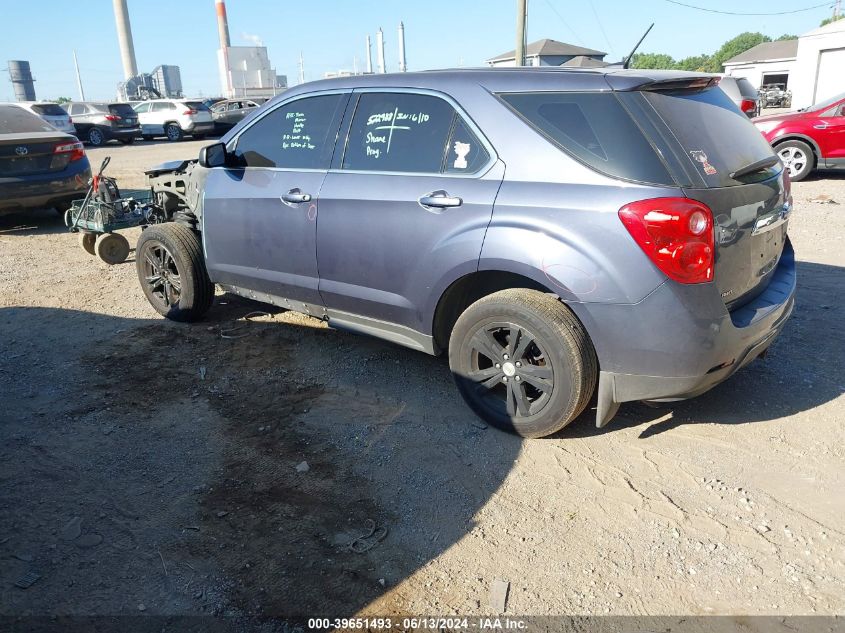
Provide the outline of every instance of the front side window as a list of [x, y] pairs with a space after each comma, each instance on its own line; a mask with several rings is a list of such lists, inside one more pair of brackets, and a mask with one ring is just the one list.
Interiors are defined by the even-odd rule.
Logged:
[[244, 167], [313, 169], [328, 169], [334, 145], [340, 111], [348, 95], [332, 94], [299, 99], [275, 109], [250, 126], [240, 135], [234, 153], [239, 164]]
[[151, 103], [142, 103], [134, 106], [134, 110], [138, 113], [144, 113], [149, 112]]
[[442, 173], [447, 144], [456, 114], [454, 108], [444, 100], [430, 95], [403, 93], [365, 93], [360, 96], [352, 122], [342, 165], [343, 169], [388, 172]]

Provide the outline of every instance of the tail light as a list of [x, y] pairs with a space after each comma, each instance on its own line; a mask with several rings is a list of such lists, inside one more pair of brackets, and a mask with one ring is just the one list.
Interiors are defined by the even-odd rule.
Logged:
[[654, 264], [671, 279], [683, 284], [705, 283], [713, 280], [714, 268], [714, 235], [713, 214], [705, 204], [691, 198], [657, 198], [638, 201], [625, 206], [618, 212], [621, 220], [638, 245]]
[[59, 155], [69, 154], [69, 162], [72, 162], [81, 159], [85, 157], [84, 148], [83, 144], [77, 141], [77, 142], [66, 143], [60, 144], [55, 146], [53, 152], [54, 157]]
[[740, 109], [745, 113], [752, 113], [756, 111], [756, 102], [751, 99], [743, 99], [740, 105]]
[[195, 109], [190, 108], [181, 113], [184, 115], [194, 115], [198, 113], [199, 112]]
[[104, 117], [107, 121], [109, 121], [113, 122], [122, 120], [122, 117], [113, 114], [109, 114]]

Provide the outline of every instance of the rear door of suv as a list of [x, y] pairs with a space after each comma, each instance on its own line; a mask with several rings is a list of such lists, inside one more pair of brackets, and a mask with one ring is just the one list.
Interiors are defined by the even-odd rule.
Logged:
[[333, 321], [366, 331], [373, 321], [386, 322], [425, 332], [431, 324], [421, 322], [440, 283], [474, 271], [505, 168], [488, 142], [457, 103], [445, 95], [428, 91], [400, 89], [358, 89], [350, 102], [333, 164], [321, 191], [317, 235], [320, 293]]
[[203, 236], [209, 273], [215, 282], [308, 304], [320, 305], [316, 255], [316, 230], [320, 189], [331, 161], [341, 117], [349, 97], [349, 92], [333, 92], [297, 97], [272, 109], [246, 127], [229, 143], [230, 166], [210, 169], [204, 189], [203, 220]]

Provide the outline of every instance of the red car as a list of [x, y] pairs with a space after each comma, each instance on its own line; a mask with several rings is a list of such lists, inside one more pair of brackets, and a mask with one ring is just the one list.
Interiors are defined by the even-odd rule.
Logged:
[[816, 168], [845, 168], [845, 92], [821, 103], [796, 111], [759, 117], [752, 120], [772, 146], [787, 168], [792, 181], [801, 180]]

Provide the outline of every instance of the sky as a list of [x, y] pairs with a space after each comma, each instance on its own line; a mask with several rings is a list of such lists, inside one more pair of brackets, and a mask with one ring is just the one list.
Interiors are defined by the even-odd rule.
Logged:
[[[306, 80], [322, 79], [324, 72], [365, 67], [365, 37], [370, 33], [375, 49], [375, 33], [380, 26], [385, 34], [387, 71], [398, 71], [398, 23], [404, 21], [408, 70], [484, 65], [484, 60], [514, 48], [516, 0], [309, 0], [301, 3], [288, 0], [226, 0], [232, 45], [265, 45], [278, 74], [286, 74], [291, 85], [298, 82], [299, 54], [303, 54]], [[528, 0], [527, 41], [549, 38], [608, 52], [607, 61], [617, 61], [627, 54], [652, 21], [656, 25], [639, 51], [668, 53], [676, 58], [715, 51], [725, 41], [744, 31], [759, 31], [774, 38], [786, 33], [799, 35], [813, 29], [833, 11], [827, 6], [783, 16], [734, 16], [709, 13], [673, 4], [665, 0]], [[79, 98], [73, 66], [72, 50], [76, 50], [87, 99], [111, 99], [123, 77], [111, 0], [39, 0], [35, 2], [0, 0], [0, 100], [14, 99], [6, 68], [7, 59], [30, 60], [38, 99]], [[216, 57], [218, 41], [214, 0], [127, 0], [139, 72], [149, 72], [159, 64], [179, 65], [186, 96], [210, 96], [220, 94]], [[825, 0], [684, 0], [688, 3], [719, 10], [768, 13], [793, 10], [820, 4]]]

